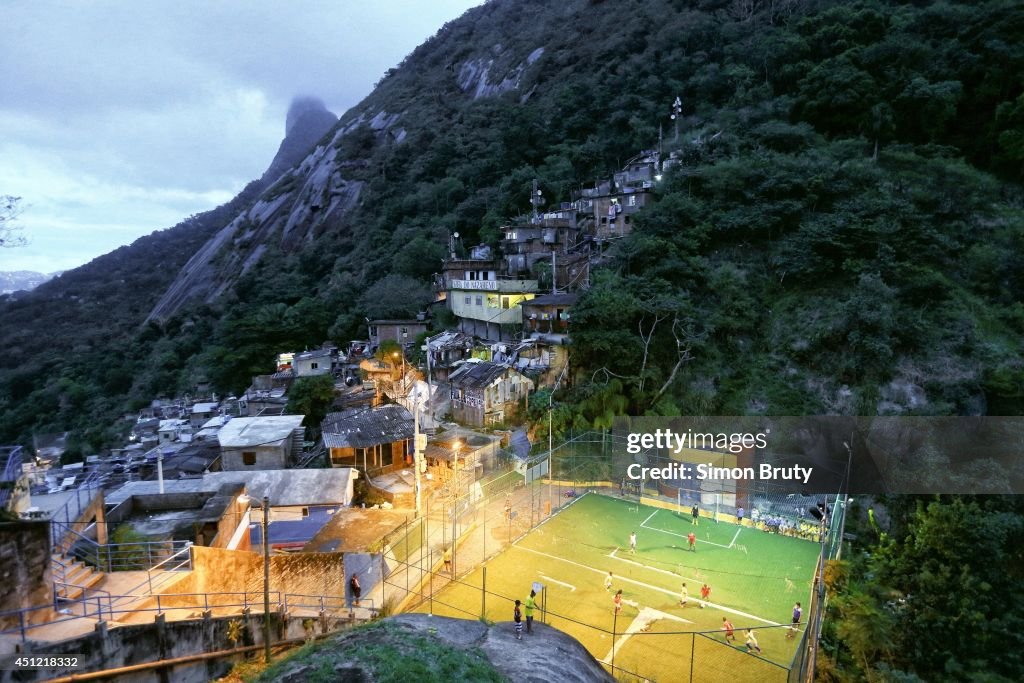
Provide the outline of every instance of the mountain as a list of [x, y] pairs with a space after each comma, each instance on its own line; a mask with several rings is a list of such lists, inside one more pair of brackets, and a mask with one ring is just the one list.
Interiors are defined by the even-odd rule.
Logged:
[[[158, 394], [187, 390], [201, 376], [223, 391], [237, 391], [279, 351], [360, 337], [363, 318], [383, 308], [414, 311], [424, 286], [439, 267], [450, 232], [459, 232], [464, 243], [497, 242], [502, 223], [526, 210], [533, 180], [553, 205], [614, 172], [637, 151], [658, 146], [681, 161], [659, 189], [657, 207], [642, 213], [632, 235], [611, 249], [573, 317], [575, 388], [566, 398], [565, 422], [601, 422], [614, 413], [1020, 412], [1024, 394], [1020, 193], [1023, 49], [1017, 37], [1024, 22], [1019, 5], [999, 0], [972, 4], [941, 3], [673, 0], [628, 3], [495, 0], [448, 24], [382, 78], [373, 92], [318, 138], [313, 149], [273, 179], [269, 173], [218, 214], [146, 246], [107, 255], [117, 268], [85, 266], [43, 286], [37, 299], [0, 304], [0, 330], [13, 351], [3, 362], [0, 438], [23, 438], [31, 428], [79, 427], [92, 444], [106, 437], [89, 426]], [[682, 101], [678, 118], [668, 118], [676, 96]], [[88, 274], [90, 295], [78, 283]]]
[[63, 271], [47, 274], [30, 271], [15, 271], [11, 272], [0, 272], [0, 295], [21, 291], [30, 291], [44, 282], [60, 275]]
[[[0, 443], [20, 440], [29, 444], [31, 431], [47, 431], [46, 425], [87, 425], [91, 415], [101, 414], [106, 423], [89, 432], [94, 450], [122, 431], [115, 423], [117, 413], [149, 403], [142, 396], [175, 393], [183, 366], [165, 356], [166, 366], [158, 362], [167, 349], [154, 343], [164, 331], [143, 326], [149, 313], [172, 294], [171, 286], [196, 253], [241, 210], [249, 205], [285, 169], [302, 160], [316, 141], [338, 120], [316, 99], [299, 97], [289, 111], [286, 134], [266, 173], [246, 186], [233, 200], [215, 209], [191, 216], [172, 228], [152, 233], [78, 268], [62, 273], [31, 291], [0, 297], [0, 347], [6, 349], [0, 367]], [[186, 357], [201, 349], [190, 339], [177, 348]], [[142, 376], [138, 367], [154, 367], [152, 376]], [[133, 390], [138, 398], [126, 400], [126, 395]]]

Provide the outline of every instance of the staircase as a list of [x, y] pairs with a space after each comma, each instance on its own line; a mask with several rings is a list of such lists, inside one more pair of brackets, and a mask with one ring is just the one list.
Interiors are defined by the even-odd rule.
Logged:
[[103, 580], [105, 574], [77, 559], [62, 553], [54, 553], [51, 557], [52, 574], [55, 599], [72, 601], [84, 597], [88, 590]]

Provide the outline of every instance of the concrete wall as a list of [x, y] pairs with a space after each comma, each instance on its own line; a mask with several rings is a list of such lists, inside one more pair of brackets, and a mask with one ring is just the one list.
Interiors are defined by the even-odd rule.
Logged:
[[[203, 605], [202, 595], [183, 595], [176, 597], [162, 597], [178, 594], [215, 594], [238, 593], [234, 596], [209, 597], [209, 605], [243, 602], [242, 592], [249, 593], [248, 600], [262, 604], [263, 588], [263, 557], [256, 552], [192, 546], [193, 570], [180, 578], [161, 587], [160, 607], [195, 607]], [[342, 553], [302, 553], [290, 555], [271, 556], [270, 586], [272, 601], [276, 601], [278, 592], [299, 595], [321, 595], [344, 598], [346, 586]], [[237, 612], [237, 608], [226, 607], [214, 610], [215, 614]], [[153, 599], [148, 606], [156, 607]]]
[[[6, 671], [0, 671], [0, 682], [43, 680], [58, 676], [146, 663], [159, 659], [169, 659], [263, 643], [263, 614], [252, 613], [218, 617], [210, 615], [188, 620], [166, 621], [161, 617], [148, 624], [124, 625], [108, 629], [106, 624], [98, 624], [95, 632], [58, 643], [31, 643], [27, 651], [35, 655], [75, 653], [85, 656], [82, 666], [76, 670]], [[241, 660], [245, 654], [116, 676], [118, 683], [151, 683], [155, 681], [179, 683], [203, 683], [224, 676], [234, 663]], [[347, 621], [340, 619], [308, 621], [300, 618], [284, 619], [275, 614], [271, 624], [272, 640], [302, 638], [341, 627]], [[236, 642], [228, 638], [231, 622], [236, 622], [240, 637]]]
[[[52, 604], [50, 540], [50, 525], [48, 521], [20, 521], [0, 524], [0, 606], [3, 611], [48, 605]], [[50, 610], [38, 610], [28, 615], [30, 623], [37, 623], [49, 617]], [[18, 616], [0, 618], [0, 629], [18, 626]]]
[[[275, 446], [260, 446], [241, 448], [222, 448], [222, 470], [227, 471], [247, 471], [285, 469], [288, 465], [288, 456], [291, 445], [290, 439], [285, 441], [283, 445]], [[256, 452], [255, 465], [245, 465], [243, 459], [243, 452]]]

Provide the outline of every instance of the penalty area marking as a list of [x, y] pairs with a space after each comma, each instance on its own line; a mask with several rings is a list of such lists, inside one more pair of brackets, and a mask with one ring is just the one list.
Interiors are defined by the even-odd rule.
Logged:
[[539, 577], [548, 581], [569, 588], [573, 593], [576, 589], [576, 586], [553, 578], [544, 574], [539, 574]]
[[738, 528], [733, 538], [728, 547], [730, 548], [734, 547], [737, 539], [740, 534], [742, 527]]
[[[675, 536], [686, 539], [686, 535], [666, 530], [648, 526], [646, 526], [647, 519], [640, 526], [645, 529]], [[728, 549], [728, 548], [732, 547], [705, 540], [696, 539], [696, 542]], [[657, 510], [648, 518], [648, 520], [656, 514]]]
[[649, 631], [652, 624], [661, 619], [673, 620], [687, 624], [693, 624], [694, 622], [648, 607], [643, 607], [632, 621], [603, 660], [600, 661], [607, 664], [612, 661], [614, 655], [618, 653], [633, 634]]
[[[513, 545], [511, 547], [576, 566], [601, 575], [607, 575], [606, 571], [581, 563], [541, 551], [536, 550], [519, 545]], [[735, 609], [711, 602], [703, 602], [707, 606], [725, 612], [750, 619], [773, 626], [780, 626], [780, 623]], [[620, 576], [615, 581], [629, 583], [672, 596], [677, 597], [680, 592]]]

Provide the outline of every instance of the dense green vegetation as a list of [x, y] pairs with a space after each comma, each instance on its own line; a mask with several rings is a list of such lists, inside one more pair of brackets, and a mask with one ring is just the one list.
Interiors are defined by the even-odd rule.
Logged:
[[[615, 414], [1021, 413], [1024, 408], [1024, 230], [1024, 7], [1013, 1], [899, 3], [882, 0], [624, 0], [619, 2], [496, 0], [447, 25], [382, 79], [377, 89], [338, 125], [385, 112], [400, 115], [390, 131], [359, 125], [337, 143], [345, 178], [365, 183], [355, 212], [321, 227], [310, 242], [267, 244], [265, 256], [218, 301], [183, 311], [168, 321], [141, 322], [194, 249], [264, 190], [254, 185], [231, 204], [112, 253], [22, 296], [0, 300], [0, 441], [29, 442], [32, 432], [74, 429], [79, 452], [112, 442], [116, 416], [156, 397], [186, 391], [202, 376], [222, 392], [238, 392], [253, 374], [270, 371], [273, 353], [365, 337], [365, 317], [411, 315], [429, 298], [428, 277], [439, 268], [450, 231], [459, 231], [463, 245], [496, 241], [500, 224], [528, 208], [527, 193], [534, 178], [553, 204], [609, 175], [637, 151], [658, 146], [679, 160], [657, 189], [658, 203], [638, 218], [633, 235], [610, 248], [572, 316], [572, 386], [555, 397], [554, 429], [609, 426]], [[1020, 614], [1020, 598], [938, 530], [992, 538], [985, 550], [1008, 577], [1018, 577], [1021, 557], [1005, 551], [1020, 535], [1017, 503], [1000, 499], [904, 507], [893, 501], [887, 540], [863, 534], [846, 576], [847, 596], [837, 602], [836, 680], [909, 680], [912, 671], [925, 680], [1019, 680], [1017, 655], [996, 659], [1000, 640], [1014, 646], [1021, 628], [1009, 617], [993, 623], [992, 613]], [[487, 67], [490, 84], [508, 79], [518, 87], [477, 98], [469, 74]], [[873, 582], [920, 597], [893, 613]], [[878, 648], [878, 635], [856, 631], [862, 622], [886, 628], [898, 647]], [[986, 624], [959, 602], [961, 581], [969, 582]], [[300, 182], [285, 178], [266, 195], [295, 191]], [[667, 118], [676, 95], [684, 105], [678, 121]], [[917, 573], [934, 556], [943, 566]], [[530, 402], [539, 418], [547, 397]], [[1003, 603], [988, 603], [994, 585]], [[962, 565], [967, 575], [942, 574]]]
[[828, 683], [843, 681], [974, 681], [992, 683], [1020, 680], [1024, 659], [1020, 646], [1024, 617], [1024, 506], [1018, 497], [934, 498], [896, 497], [878, 503], [880, 523], [870, 522], [862, 505], [846, 527], [856, 538], [842, 560], [826, 569], [826, 584], [831, 597], [817, 669], [819, 679]]

